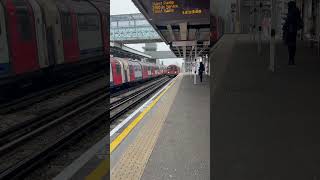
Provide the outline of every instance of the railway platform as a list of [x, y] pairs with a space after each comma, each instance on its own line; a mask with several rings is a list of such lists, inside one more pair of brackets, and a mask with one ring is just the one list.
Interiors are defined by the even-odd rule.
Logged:
[[319, 153], [320, 147], [320, 120], [319, 106], [320, 98], [320, 62], [316, 49], [312, 49], [306, 42], [297, 42], [296, 67], [289, 67], [286, 47], [279, 41], [276, 46], [276, 56], [277, 68], [275, 72], [271, 72], [268, 68], [269, 62], [269, 48], [267, 43], [263, 44], [261, 56], [257, 52], [257, 44], [251, 40], [248, 35], [224, 35], [211, 54], [211, 60], [214, 71], [212, 80], [213, 88], [211, 89], [212, 99], [211, 111], [213, 116], [211, 123], [211, 140], [213, 149], [211, 152], [213, 168], [211, 172], [215, 179], [227, 180], [232, 179], [245, 180], [286, 179], [295, 180], [320, 178], [320, 157]]
[[128, 137], [120, 144], [120, 146], [111, 153], [111, 179], [193, 179], [197, 178], [204, 179], [209, 179], [210, 175], [210, 133], [209, 90], [209, 79], [207, 76], [202, 84], [193, 85], [193, 76], [185, 74], [180, 74], [176, 79], [174, 83], [141, 121]]
[[75, 180], [80, 179], [93, 180], [97, 179], [104, 180], [109, 180], [109, 171], [108, 171], [110, 163], [109, 148], [109, 135], [108, 135], [102, 139], [88, 150], [56, 176], [53, 180]]
[[[129, 120], [121, 123], [110, 132], [110, 138], [111, 142], [109, 147], [107, 141], [107, 137], [89, 150], [57, 176], [55, 179], [115, 179], [193, 179], [197, 178], [204, 179], [209, 179], [210, 175], [210, 122], [209, 77], [205, 77], [203, 83], [193, 84], [193, 76], [186, 74], [180, 74], [133, 113]], [[110, 160], [109, 157], [108, 148], [110, 148]], [[111, 172], [108, 171], [109, 167]]]

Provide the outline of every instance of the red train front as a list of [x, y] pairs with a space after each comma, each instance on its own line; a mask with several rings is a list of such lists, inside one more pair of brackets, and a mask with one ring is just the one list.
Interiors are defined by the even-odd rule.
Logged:
[[180, 72], [180, 68], [176, 65], [169, 65], [167, 68], [167, 74], [169, 77], [173, 77], [177, 76]]

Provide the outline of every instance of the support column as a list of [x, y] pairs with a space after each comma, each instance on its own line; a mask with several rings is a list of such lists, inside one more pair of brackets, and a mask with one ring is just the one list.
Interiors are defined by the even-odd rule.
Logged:
[[276, 61], [275, 56], [276, 50], [275, 45], [275, 41], [276, 29], [275, 31], [276, 25], [276, 10], [277, 6], [276, 4], [276, 0], [272, 0], [271, 3], [271, 30], [270, 47], [270, 64], [269, 69], [273, 72], [277, 71], [276, 70]]
[[249, 29], [250, 27], [250, 32], [251, 40], [254, 40], [254, 3], [253, 5], [254, 1], [253, 0], [250, 4], [249, 11], [249, 17], [250, 15], [249, 19], [250, 23]]
[[195, 58], [195, 64], [194, 69], [195, 67], [194, 76], [194, 84], [196, 84], [197, 68], [197, 44], [195, 47], [195, 55], [194, 60]]
[[210, 60], [208, 55], [206, 55], [206, 58], [208, 62], [208, 74], [210, 77], [210, 71], [211, 73], [210, 68], [211, 64], [210, 66]]
[[256, 32], [257, 26], [257, 17], [256, 19], [257, 11], [256, 4], [256, 0], [251, 1], [253, 2], [253, 38], [254, 42], [256, 40], [257, 30]]
[[259, 0], [259, 4], [258, 15], [258, 54], [261, 54], [261, 45], [262, 41], [261, 43], [262, 39], [262, 28], [261, 23], [262, 25], [261, 21], [262, 23], [262, 17], [261, 19], [262, 15], [262, 2], [263, 1]]

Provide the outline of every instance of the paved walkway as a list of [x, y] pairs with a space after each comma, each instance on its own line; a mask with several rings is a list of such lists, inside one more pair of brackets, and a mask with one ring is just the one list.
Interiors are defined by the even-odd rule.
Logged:
[[211, 89], [212, 98], [211, 103], [211, 136], [212, 140], [211, 149], [213, 173], [216, 180], [296, 180], [313, 180], [320, 179], [320, 58], [316, 56], [316, 51], [311, 49], [307, 45], [300, 43], [297, 49], [297, 67], [293, 68], [287, 67], [287, 49], [279, 43], [277, 49], [277, 59], [280, 67], [275, 74], [268, 71], [269, 50], [267, 45], [263, 45], [264, 52], [261, 56], [257, 55], [256, 45], [245, 35], [226, 35], [212, 56], [215, 73], [212, 80], [215, 88]]
[[173, 85], [168, 87], [168, 91], [163, 91], [165, 92], [157, 102], [145, 115], [137, 125], [119, 146], [111, 155], [111, 179], [127, 180], [130, 179], [154, 180], [171, 179], [183, 180], [206, 179], [210, 179], [210, 98], [209, 77], [205, 77], [204, 82], [194, 85], [193, 82], [193, 76], [180, 74], [174, 82]]
[[141, 180], [147, 180], [151, 179], [153, 180], [172, 179], [181, 180], [210, 179], [210, 99], [209, 78], [205, 76], [203, 83], [199, 83], [195, 85], [193, 83], [193, 76], [185, 75], [182, 80], [180, 87], [166, 120], [162, 128], [160, 135], [151, 155]]

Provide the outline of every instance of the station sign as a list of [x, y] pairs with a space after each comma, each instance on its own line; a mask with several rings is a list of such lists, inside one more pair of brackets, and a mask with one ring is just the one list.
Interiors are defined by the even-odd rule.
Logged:
[[142, 2], [149, 16], [155, 23], [156, 24], [160, 23], [163, 21], [174, 21], [185, 20], [183, 21], [189, 20], [187, 21], [197, 20], [200, 18], [208, 18], [208, 20], [210, 15], [209, 12], [210, 4], [210, 0], [135, 0]]

